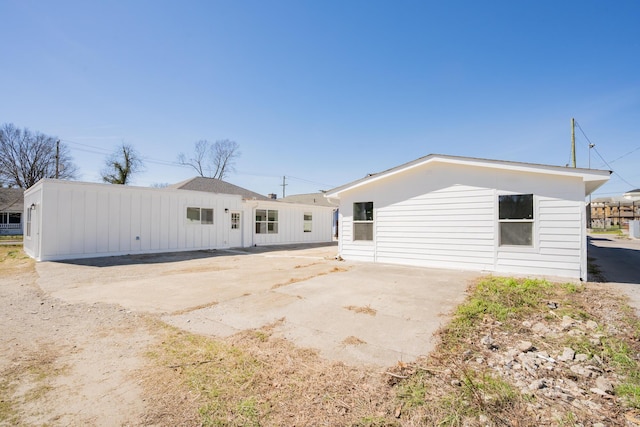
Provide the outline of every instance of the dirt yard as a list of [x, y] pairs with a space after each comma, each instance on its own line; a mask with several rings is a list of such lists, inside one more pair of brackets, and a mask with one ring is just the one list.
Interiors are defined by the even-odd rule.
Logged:
[[[177, 289], [140, 273], [141, 260], [119, 267], [123, 280], [115, 284], [116, 294], [104, 293], [109, 265], [98, 267], [88, 262], [39, 268], [16, 247], [0, 247], [0, 425], [36, 426], [94, 425], [98, 426], [297, 425], [407, 426], [430, 425], [577, 425], [581, 426], [640, 425], [640, 375], [638, 371], [640, 323], [624, 304], [624, 300], [600, 284], [551, 286], [534, 281], [512, 282], [488, 278], [456, 312], [452, 325], [439, 331], [440, 345], [433, 336], [414, 335], [424, 350], [421, 357], [392, 364], [346, 363], [299, 344], [285, 324], [310, 321], [303, 314], [336, 302], [319, 298], [317, 306], [297, 305], [296, 300], [310, 300], [321, 293], [318, 283], [334, 283], [340, 304], [332, 313], [342, 313], [339, 322], [365, 325], [330, 338], [330, 348], [375, 352], [383, 348], [367, 342], [373, 320], [391, 324], [390, 331], [413, 327], [412, 316], [418, 317], [422, 301], [415, 304], [389, 292], [378, 299], [354, 292], [358, 299], [346, 300], [340, 275], [352, 282], [359, 276], [356, 267], [317, 263], [317, 255], [293, 257], [263, 254], [276, 275], [264, 284], [254, 277], [252, 290], [230, 288], [226, 297], [186, 300], [161, 301], [153, 285], [170, 295]], [[277, 310], [260, 311], [256, 317], [262, 322], [236, 328], [216, 338], [189, 332], [190, 326], [215, 325], [220, 314], [236, 308], [248, 313], [244, 300], [254, 295], [272, 295], [284, 291], [301, 317], [287, 319]], [[206, 255], [185, 262], [150, 265], [159, 277], [184, 277], [197, 289], [204, 273], [202, 263], [217, 264]], [[389, 269], [390, 278], [377, 277], [384, 283], [436, 280], [437, 272], [424, 269]], [[453, 307], [464, 300], [467, 276], [454, 277], [460, 287], [456, 302], [442, 311], [453, 313]], [[438, 310], [430, 315], [440, 322], [429, 326], [433, 331], [450, 319]], [[132, 299], [132, 280], [144, 290], [142, 298]], [[83, 290], [68, 271], [83, 270]], [[304, 334], [324, 338], [321, 329], [305, 328]], [[376, 294], [380, 292], [373, 277], [364, 284]], [[385, 317], [385, 311], [402, 313], [399, 318]], [[218, 270], [232, 278], [232, 269]], [[303, 281], [311, 284], [306, 291], [300, 287]], [[201, 288], [203, 294], [211, 293], [211, 288]]]

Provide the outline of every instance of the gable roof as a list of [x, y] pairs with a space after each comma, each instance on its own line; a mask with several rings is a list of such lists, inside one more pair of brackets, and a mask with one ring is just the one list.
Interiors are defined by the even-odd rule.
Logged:
[[0, 188], [0, 212], [22, 212], [24, 203], [24, 190], [20, 188]]
[[436, 154], [431, 154], [412, 161], [384, 171], [379, 173], [370, 174], [363, 178], [325, 192], [325, 197], [332, 198], [339, 198], [340, 193], [360, 187], [411, 169], [431, 163], [444, 163], [509, 170], [565, 176], [577, 176], [582, 178], [585, 183], [585, 196], [591, 193], [608, 181], [611, 171], [590, 169], [564, 167], [520, 162], [506, 161]]
[[277, 200], [281, 202], [302, 204], [311, 205], [325, 206], [330, 207], [336, 207], [336, 205], [330, 203], [328, 199], [324, 197], [324, 193], [310, 193], [306, 194], [291, 195]]
[[168, 188], [207, 192], [213, 193], [239, 195], [246, 200], [272, 200], [267, 197], [262, 195], [219, 179], [203, 177], [194, 177], [178, 183], [168, 186]]

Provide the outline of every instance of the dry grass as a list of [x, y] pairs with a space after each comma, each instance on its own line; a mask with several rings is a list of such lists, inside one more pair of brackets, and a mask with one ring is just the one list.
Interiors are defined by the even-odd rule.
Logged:
[[342, 344], [347, 345], [357, 345], [366, 344], [366, 341], [354, 336], [347, 336], [342, 342]]
[[[155, 417], [150, 415], [149, 420], [161, 424], [199, 425], [210, 426], [283, 425], [391, 425], [395, 422], [392, 391], [378, 372], [355, 368], [321, 359], [315, 351], [297, 348], [287, 341], [271, 337], [273, 325], [258, 330], [246, 331], [225, 340], [217, 340], [184, 332], [164, 325], [163, 345], [150, 354], [155, 366], [145, 381], [146, 389], [154, 391], [148, 401], [158, 402]], [[167, 418], [175, 412], [183, 415]]]
[[362, 306], [358, 306], [351, 305], [343, 307], [346, 309], [361, 314], [365, 314], [369, 315], [374, 316], [377, 314], [377, 310], [373, 309], [370, 305]]

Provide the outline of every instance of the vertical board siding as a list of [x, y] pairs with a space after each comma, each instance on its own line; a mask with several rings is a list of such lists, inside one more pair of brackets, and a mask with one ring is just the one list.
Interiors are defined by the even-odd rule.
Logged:
[[[40, 246], [36, 244], [35, 239], [26, 239], [25, 248], [32, 257], [41, 260], [53, 260], [102, 256], [192, 250], [229, 248], [230, 216], [232, 211], [241, 212], [243, 217], [243, 236], [249, 236], [245, 243], [252, 244], [254, 222], [250, 212], [255, 202], [245, 204], [239, 196], [185, 190], [157, 189], [53, 180], [43, 180], [25, 193], [25, 200], [32, 200], [38, 204], [38, 213], [42, 218], [42, 230], [39, 234]], [[265, 208], [279, 210], [279, 234], [262, 235], [259, 244], [273, 244], [327, 242], [332, 242], [332, 220], [333, 208], [273, 202]], [[213, 209], [213, 224], [190, 223], [186, 218], [186, 207]], [[304, 212], [312, 212], [312, 232], [304, 233]]]
[[[298, 205], [289, 203], [277, 202], [257, 202], [257, 206], [244, 214], [251, 216], [250, 227], [249, 231], [253, 236], [253, 243], [257, 245], [271, 245], [295, 243], [320, 243], [332, 241], [332, 228], [333, 208], [320, 206], [308, 205]], [[255, 231], [255, 210], [259, 209], [278, 210], [278, 233], [264, 234], [257, 234]], [[312, 231], [304, 233], [304, 213], [309, 211], [312, 215]]]
[[489, 189], [459, 185], [435, 191], [387, 206], [378, 209], [376, 223], [376, 257], [379, 262], [400, 263], [433, 267], [455, 267], [461, 269], [483, 270], [492, 268], [494, 247], [494, 210], [493, 191]]

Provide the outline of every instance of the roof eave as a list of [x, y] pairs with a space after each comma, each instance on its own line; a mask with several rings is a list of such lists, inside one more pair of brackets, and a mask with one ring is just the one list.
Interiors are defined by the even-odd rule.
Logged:
[[542, 165], [494, 160], [451, 156], [431, 154], [413, 161], [379, 173], [374, 174], [328, 191], [324, 197], [336, 199], [340, 197], [340, 193], [354, 189], [403, 172], [434, 162], [475, 166], [482, 167], [497, 167], [503, 170], [511, 170], [535, 173], [547, 173], [556, 175], [573, 176], [580, 176], [585, 183], [594, 182], [590, 187], [594, 187], [586, 194], [589, 194], [608, 181], [611, 171], [591, 169], [560, 167], [560, 166]]

